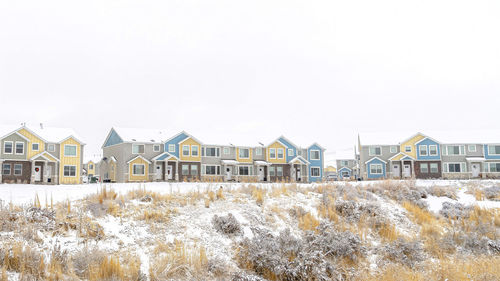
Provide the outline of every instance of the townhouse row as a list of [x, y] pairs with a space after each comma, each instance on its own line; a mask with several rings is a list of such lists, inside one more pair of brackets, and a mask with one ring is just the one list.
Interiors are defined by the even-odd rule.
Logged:
[[[344, 174], [346, 178], [359, 179], [363, 180], [368, 179], [413, 178], [422, 179], [463, 179], [486, 178], [500, 178], [500, 143], [496, 143], [494, 138], [490, 142], [478, 141], [488, 138], [487, 133], [482, 135], [476, 132], [466, 136], [451, 136], [444, 133], [441, 141], [422, 133], [418, 133], [397, 143], [393, 144], [387, 141], [383, 141], [368, 137], [365, 140], [363, 135], [358, 135], [357, 153], [350, 159], [344, 159], [337, 162], [339, 175]], [[466, 143], [461, 139], [469, 139]]]
[[23, 125], [19, 126], [0, 126], [0, 183], [23, 183], [27, 184], [31, 183], [52, 184], [77, 184], [81, 183], [81, 174], [83, 162], [84, 144], [82, 140], [72, 129], [62, 128], [44, 127], [41, 123], [39, 127]]
[[126, 128], [112, 128], [109, 133], [102, 147], [103, 157], [96, 171], [104, 181], [117, 182], [177, 181], [204, 180], [233, 181], [251, 181], [270, 182], [281, 181], [310, 182], [322, 181], [324, 164], [324, 148], [315, 143], [305, 148], [301, 148], [282, 136], [267, 145], [258, 144], [246, 146], [215, 144], [206, 144], [184, 131], [168, 138], [159, 130], [132, 129]]

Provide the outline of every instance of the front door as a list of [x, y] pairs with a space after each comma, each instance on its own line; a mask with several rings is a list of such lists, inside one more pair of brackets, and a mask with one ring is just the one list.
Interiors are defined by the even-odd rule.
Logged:
[[167, 168], [167, 178], [168, 180], [172, 180], [173, 178], [173, 167], [172, 165], [168, 165]]
[[258, 175], [259, 181], [264, 181], [264, 167], [260, 166], [258, 168]]
[[40, 182], [41, 180], [41, 174], [42, 170], [41, 166], [35, 166], [35, 181]]
[[301, 172], [300, 168], [297, 168], [296, 171], [296, 181], [299, 182], [301, 181]]
[[473, 163], [471, 167], [472, 177], [479, 177], [480, 169], [480, 164], [478, 163]]
[[163, 165], [161, 164], [156, 164], [155, 167], [155, 180], [163, 180]]
[[411, 165], [409, 164], [404, 164], [403, 176], [407, 178], [411, 177]]
[[392, 173], [393, 177], [398, 178], [400, 177], [400, 168], [399, 164], [393, 164], [392, 167]]

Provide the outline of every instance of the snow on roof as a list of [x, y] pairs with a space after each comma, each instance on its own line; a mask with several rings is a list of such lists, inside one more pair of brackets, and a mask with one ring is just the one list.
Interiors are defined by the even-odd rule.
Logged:
[[126, 142], [132, 142], [155, 143], [160, 143], [164, 141], [170, 137], [170, 135], [166, 129], [159, 129], [137, 128], [132, 128], [112, 127], [122, 139]]
[[[500, 130], [448, 130], [428, 130], [419, 132], [443, 144], [455, 144], [468, 143], [472, 144], [491, 143], [500, 143]], [[419, 133], [415, 131], [381, 131], [377, 132], [359, 133], [361, 145], [397, 145]]]
[[6, 137], [8, 135], [13, 132], [22, 127], [21, 125], [10, 125], [4, 124], [6, 125], [1, 124], [3, 125], [0, 125], [0, 138]]
[[[63, 128], [49, 127], [38, 125], [34, 125], [28, 124], [24, 126], [30, 131], [37, 135], [39, 137], [48, 142], [60, 142], [71, 136], [72, 136], [81, 142], [85, 142], [73, 129], [69, 128]], [[22, 125], [0, 125], [0, 137], [4, 137], [9, 134], [22, 128]]]
[[337, 160], [346, 159], [355, 159], [355, 155], [354, 148], [344, 148], [346, 149], [342, 149], [336, 150], [332, 157]]

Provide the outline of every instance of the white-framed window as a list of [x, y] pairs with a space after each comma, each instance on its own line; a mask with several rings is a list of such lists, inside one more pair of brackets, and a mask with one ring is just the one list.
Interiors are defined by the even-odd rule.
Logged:
[[73, 157], [77, 156], [77, 146], [75, 145], [64, 145], [64, 156], [68, 156]]
[[500, 155], [500, 145], [488, 145], [488, 154], [491, 155]]
[[450, 173], [461, 173], [466, 172], [466, 163], [446, 163], [444, 164], [445, 170], [445, 172]]
[[428, 149], [427, 145], [419, 145], [419, 154], [422, 156], [427, 156], [428, 154], [427, 148]]
[[76, 166], [72, 165], [65, 165], [63, 168], [63, 176], [66, 177], [76, 177]]
[[14, 175], [22, 175], [22, 164], [14, 164]]
[[154, 145], [153, 148], [154, 153], [155, 152], [159, 152], [160, 150], [160, 145]]
[[197, 176], [198, 174], [198, 166], [196, 165], [191, 165], [190, 168], [192, 177], [193, 176]]
[[437, 156], [438, 154], [438, 152], [437, 145], [429, 145], [429, 155], [432, 156]]
[[132, 170], [133, 170], [132, 172], [134, 176], [144, 176], [145, 174], [145, 164], [133, 164]]
[[55, 144], [48, 144], [47, 146], [47, 150], [50, 152], [55, 152]]
[[276, 166], [276, 173], [278, 177], [282, 177], [283, 175], [283, 168], [282, 166], [278, 166], [277, 168]]
[[185, 175], [189, 175], [189, 165], [185, 164], [183, 164], [182, 167], [182, 175], [187, 176]]
[[471, 152], [476, 152], [477, 150], [477, 149], [476, 145], [468, 145], [468, 151]]
[[320, 160], [320, 151], [318, 150], [311, 150], [310, 153], [310, 160]]
[[270, 148], [269, 151], [269, 158], [272, 159], [276, 159], [276, 148]]
[[15, 154], [24, 154], [24, 142], [16, 142], [15, 145]]
[[370, 174], [383, 174], [383, 165], [381, 164], [370, 164]]
[[369, 156], [380, 156], [382, 153], [382, 148], [379, 146], [370, 146], [369, 149]]
[[288, 149], [288, 156], [290, 157], [294, 156], [293, 149]]
[[390, 146], [390, 153], [397, 153], [397, 146]]
[[249, 157], [249, 149], [247, 148], [239, 148], [239, 158], [246, 159], [250, 158]]
[[439, 171], [438, 164], [436, 163], [430, 163], [430, 172], [433, 173], [438, 173]]
[[32, 143], [32, 151], [39, 151], [39, 143]]
[[197, 145], [192, 145], [191, 148], [191, 156], [195, 157], [199, 156], [199, 146]]
[[13, 154], [13, 142], [11, 141], [5, 141], [4, 144], [4, 154]]
[[223, 150], [224, 155], [229, 155], [230, 153], [230, 148], [228, 147], [224, 147]]
[[239, 175], [247, 176], [250, 175], [250, 167], [248, 166], [239, 166]]
[[258, 156], [261, 156], [262, 154], [262, 148], [261, 147], [257, 147], [255, 150], [255, 154]]
[[169, 144], [168, 147], [168, 152], [170, 152], [175, 153], [176, 151], [176, 145], [174, 144]]
[[425, 173], [425, 174], [429, 172], [429, 167], [428, 163], [420, 163], [420, 171], [421, 173]]
[[220, 166], [218, 165], [206, 165], [205, 168], [205, 174], [208, 175], [220, 175]]
[[447, 155], [465, 155], [465, 147], [462, 145], [449, 145], [445, 148], [447, 148]]
[[349, 172], [350, 171], [342, 171], [341, 175], [343, 179], [344, 178], [349, 178], [350, 177]]
[[341, 160], [341, 166], [348, 166], [349, 162], [348, 160]]
[[89, 169], [94, 169], [93, 166], [93, 164], [89, 164]]
[[311, 177], [320, 177], [320, 168], [318, 167], [311, 167]]
[[488, 171], [493, 173], [496, 172], [496, 173], [500, 172], [500, 162], [494, 162], [490, 163], [486, 163], [485, 167], [489, 167], [490, 168], [485, 171], [488, 172]]
[[2, 167], [2, 174], [5, 175], [10, 175], [11, 173], [11, 164], [8, 164], [4, 163]]
[[145, 145], [143, 144], [133, 144], [132, 147], [132, 153], [135, 154], [144, 154], [145, 152]]
[[409, 153], [412, 152], [412, 146], [405, 146], [405, 152]]
[[215, 147], [207, 147], [203, 150], [205, 150], [205, 155], [203, 156], [210, 157], [219, 157], [220, 155], [220, 149]]
[[189, 156], [190, 154], [190, 146], [188, 145], [182, 145], [182, 155], [185, 156]]
[[273, 166], [269, 167], [269, 175], [271, 176], [275, 176], [275, 167], [271, 167]]
[[284, 159], [284, 152], [283, 148], [278, 148], [277, 151], [277, 158], [280, 159]]

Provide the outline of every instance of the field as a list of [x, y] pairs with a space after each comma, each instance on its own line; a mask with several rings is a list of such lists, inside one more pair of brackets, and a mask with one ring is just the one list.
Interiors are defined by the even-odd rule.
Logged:
[[282, 183], [270, 184], [163, 183], [62, 186], [0, 185], [0, 280], [261, 280], [500, 280], [500, 181], [376, 181], [368, 182], [309, 184]]

